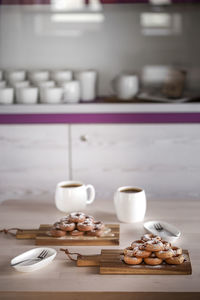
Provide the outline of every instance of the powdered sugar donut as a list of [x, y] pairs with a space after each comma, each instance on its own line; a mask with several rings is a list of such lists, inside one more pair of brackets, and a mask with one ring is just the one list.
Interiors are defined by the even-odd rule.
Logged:
[[167, 250], [171, 249], [171, 244], [169, 242], [162, 240], [161, 241], [163, 244], [164, 250]]
[[66, 231], [72, 231], [76, 228], [76, 224], [71, 222], [68, 220], [69, 221], [64, 221], [60, 222], [60, 225], [59, 226], [61, 230]]
[[172, 249], [170, 249], [164, 250], [166, 249], [159, 251], [155, 252], [155, 253], [158, 258], [165, 259], [172, 257], [174, 254]]
[[78, 223], [86, 221], [85, 220], [85, 214], [81, 212], [72, 212], [74, 213], [70, 213], [69, 218], [70, 221], [74, 223]]
[[75, 230], [77, 229], [74, 230], [69, 232], [71, 236], [80, 236], [84, 235], [84, 232], [83, 231]]
[[124, 258], [124, 262], [127, 264], [133, 265], [137, 265], [143, 262], [141, 261], [144, 259], [137, 257], [125, 255]]
[[182, 248], [177, 247], [173, 246], [171, 247], [174, 253], [174, 256], [181, 255], [182, 253]]
[[87, 215], [85, 216], [85, 220], [89, 220], [93, 223], [94, 223], [94, 219], [95, 220], [93, 216]]
[[181, 253], [180, 255], [178, 255], [165, 259], [166, 263], [169, 264], [178, 265], [183, 263], [184, 261], [184, 257]]
[[133, 250], [133, 255], [137, 257], [143, 258], [148, 257], [151, 255], [151, 251], [143, 250], [138, 247], [135, 247]]
[[160, 251], [164, 250], [164, 247], [161, 241], [155, 239], [151, 239], [153, 240], [150, 240], [146, 242], [145, 242], [144, 246], [145, 244], [145, 250], [152, 252]]
[[163, 260], [162, 259], [157, 257], [155, 254], [156, 253], [152, 253], [149, 257], [145, 258], [144, 257], [144, 262], [149, 265], [157, 265], [162, 264]]
[[160, 237], [156, 235], [152, 234], [148, 233], [150, 234], [146, 234], [141, 237], [141, 241], [142, 240], [146, 242], [153, 239], [161, 241], [161, 237]]
[[66, 232], [60, 229], [59, 222], [56, 222], [52, 227], [50, 230], [50, 232], [51, 236], [56, 237], [61, 237], [66, 235]]
[[90, 219], [85, 219], [85, 221], [80, 223], [77, 223], [77, 229], [80, 231], [89, 231], [93, 230], [95, 226], [93, 222], [92, 223]]
[[125, 254], [123, 255], [133, 256], [133, 248], [132, 247], [129, 247], [125, 248], [123, 252]]
[[131, 246], [132, 248], [139, 247], [140, 249], [144, 249], [144, 241], [140, 240], [135, 240], [137, 241], [132, 242]]

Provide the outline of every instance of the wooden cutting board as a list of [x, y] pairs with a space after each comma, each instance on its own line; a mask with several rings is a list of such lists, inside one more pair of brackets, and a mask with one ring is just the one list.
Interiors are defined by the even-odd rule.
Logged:
[[38, 230], [34, 229], [30, 229], [17, 231], [16, 236], [17, 239], [35, 239], [35, 240], [36, 245], [42, 245], [67, 246], [71, 245], [72, 246], [80, 245], [84, 246], [113, 245], [119, 245], [120, 229], [119, 224], [105, 224], [105, 233], [104, 235], [100, 237], [80, 236], [73, 237], [69, 235], [67, 235], [63, 237], [53, 237], [49, 235], [49, 231], [52, 226], [53, 225], [45, 224], [41, 224]]
[[127, 274], [132, 275], [130, 274], [141, 275], [187, 275], [192, 274], [192, 269], [188, 251], [183, 249], [183, 254], [185, 258], [184, 264], [178, 265], [169, 265], [164, 263], [158, 266], [153, 266], [147, 265], [143, 263], [139, 265], [129, 265], [123, 262], [123, 250], [116, 250], [112, 249], [106, 250], [103, 249], [99, 255], [91, 255], [79, 257], [77, 261], [77, 266], [100, 266], [100, 274]]

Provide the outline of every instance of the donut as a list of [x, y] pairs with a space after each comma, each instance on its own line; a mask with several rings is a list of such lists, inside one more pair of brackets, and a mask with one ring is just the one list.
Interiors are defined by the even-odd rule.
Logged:
[[68, 220], [69, 221], [64, 221], [60, 222], [60, 225], [59, 226], [61, 230], [66, 231], [72, 231], [76, 228], [76, 224], [71, 222]]
[[148, 265], [153, 265], [151, 266], [156, 265], [162, 264], [163, 260], [160, 258], [156, 257], [155, 253], [150, 253], [152, 254], [148, 257], [144, 258], [144, 262]]
[[177, 247], [173, 246], [171, 248], [173, 251], [174, 252], [174, 256], [181, 255], [182, 253], [182, 248]]
[[104, 226], [103, 222], [99, 221], [94, 221], [94, 229], [99, 230], [103, 230], [105, 226]]
[[174, 254], [172, 249], [170, 249], [164, 250], [166, 249], [159, 251], [155, 252], [155, 253], [158, 258], [165, 259], [172, 257]]
[[141, 237], [141, 240], [145, 242], [146, 242], [153, 239], [161, 241], [161, 237], [160, 237], [156, 235], [152, 234], [148, 233], [150, 234], [146, 234]]
[[84, 232], [83, 231], [75, 230], [77, 229], [74, 230], [69, 232], [70, 235], [73, 236], [80, 236], [84, 235]]
[[87, 215], [85, 216], [85, 220], [89, 220], [93, 223], [94, 223], [94, 219], [95, 220], [93, 216]]
[[183, 263], [184, 261], [184, 257], [181, 253], [180, 255], [178, 255], [165, 259], [165, 262], [168, 264], [178, 265]]
[[80, 223], [85, 221], [85, 214], [81, 212], [72, 212], [74, 213], [70, 213], [69, 218], [70, 222], [76, 223]]
[[135, 247], [133, 250], [133, 256], [135, 256], [139, 258], [145, 258], [150, 256], [151, 255], [151, 251], [143, 250], [138, 247]]
[[144, 259], [137, 257], [125, 255], [123, 259], [126, 264], [135, 265], [137, 265], [143, 262], [141, 261]]
[[164, 247], [161, 241], [155, 239], [151, 239], [153, 240], [150, 240], [146, 242], [145, 241], [144, 247], [145, 245], [145, 250], [152, 252], [160, 251], [164, 250]]
[[100, 229], [96, 229], [94, 228], [93, 230], [86, 232], [86, 235], [89, 236], [94, 236], [99, 237], [103, 235], [104, 231], [105, 230]]
[[66, 235], [66, 232], [60, 229], [58, 222], [57, 223], [56, 222], [50, 230], [50, 232], [51, 236], [56, 237], [61, 237]]
[[164, 250], [168, 250], [171, 249], [171, 244], [169, 242], [162, 240], [161, 239], [162, 244], [163, 242]]
[[128, 247], [123, 250], [124, 255], [133, 256], [133, 248], [132, 247]]
[[60, 219], [60, 222], [65, 222], [69, 221], [69, 215], [65, 216]]
[[85, 221], [80, 223], [77, 223], [77, 229], [80, 231], [85, 231], [83, 232], [88, 231], [89, 231], [93, 230], [95, 226], [93, 222], [92, 223], [89, 219], [85, 219]]
[[137, 241], [132, 242], [131, 246], [132, 248], [139, 247], [141, 250], [143, 248], [144, 250], [144, 241], [140, 240], [135, 240]]

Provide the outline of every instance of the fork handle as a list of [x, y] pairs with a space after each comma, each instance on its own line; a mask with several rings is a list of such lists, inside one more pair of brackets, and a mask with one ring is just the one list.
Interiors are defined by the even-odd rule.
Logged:
[[34, 260], [32, 261], [37, 260], [41, 260], [41, 258], [34, 258], [30, 259], [27, 259], [13, 264], [11, 264], [11, 266], [15, 266], [24, 262], [29, 261], [30, 261]]

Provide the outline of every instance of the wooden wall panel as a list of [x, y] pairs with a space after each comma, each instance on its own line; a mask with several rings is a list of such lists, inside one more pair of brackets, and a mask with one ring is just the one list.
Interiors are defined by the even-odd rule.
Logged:
[[69, 168], [68, 161], [68, 125], [31, 125], [27, 126], [21, 125], [5, 125], [0, 127], [0, 201], [16, 198], [25, 198], [34, 200], [44, 198], [51, 200], [54, 198], [54, 193], [57, 182], [68, 178], [69, 174], [68, 173]]
[[157, 199], [164, 198], [166, 199], [199, 198], [200, 192], [199, 180], [200, 174], [200, 160], [199, 156], [200, 150], [200, 126], [183, 124], [179, 125], [139, 125], [72, 125], [72, 172], [73, 178], [83, 180], [84, 182], [94, 184], [97, 190], [97, 198], [113, 199], [113, 194], [117, 187], [125, 185], [133, 185], [143, 187], [146, 191], [148, 197]]

